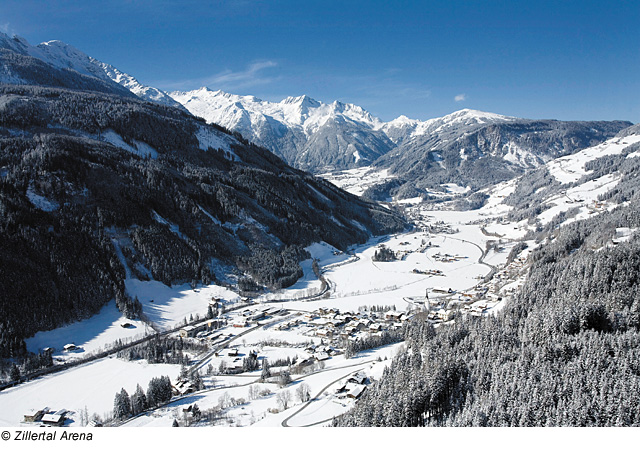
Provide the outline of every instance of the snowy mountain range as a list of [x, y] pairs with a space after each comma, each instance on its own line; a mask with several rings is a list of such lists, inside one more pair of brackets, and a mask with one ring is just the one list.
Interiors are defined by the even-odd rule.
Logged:
[[373, 198], [379, 200], [389, 196], [412, 197], [425, 194], [427, 189], [443, 183], [459, 183], [477, 188], [508, 179], [541, 165], [553, 158], [566, 155], [611, 138], [622, 129], [632, 124], [628, 122], [570, 122], [523, 119], [468, 109], [464, 109], [442, 117], [421, 121], [401, 116], [389, 122], [382, 121], [359, 106], [336, 101], [327, 104], [305, 96], [286, 98], [279, 102], [264, 101], [252, 96], [242, 96], [202, 88], [187, 92], [174, 92], [169, 94], [195, 115], [240, 133], [246, 138], [269, 149], [297, 168], [319, 173], [369, 166], [388, 171], [393, 177]]
[[298, 97], [288, 97], [278, 103], [261, 100], [253, 96], [239, 96], [220, 91], [213, 91], [205, 87], [197, 90], [186, 92], [171, 92], [171, 96], [186, 107], [193, 114], [204, 118], [210, 123], [217, 123], [240, 133], [246, 138], [273, 151], [295, 167], [313, 171], [323, 171], [368, 165], [395, 146], [381, 129], [384, 123], [358, 106], [335, 101], [330, 104], [320, 102], [305, 95]]
[[[170, 106], [182, 108], [183, 107], [164, 92], [156, 88], [144, 85], [132, 76], [121, 71], [109, 64], [100, 61], [61, 41], [55, 40], [44, 42], [36, 46], [29, 44], [24, 38], [17, 36], [12, 37], [0, 32], [0, 49], [9, 50], [19, 55], [31, 57], [62, 70], [72, 70], [80, 74], [98, 79], [109, 83], [114, 82], [130, 91], [138, 97], [142, 99]], [[21, 76], [8, 68], [6, 64], [0, 67], [0, 82], [11, 84], [31, 84], [29, 77]]]
[[202, 117], [211, 123], [217, 123], [240, 133], [248, 139], [271, 150], [296, 167], [316, 172], [346, 169], [369, 165], [394, 148], [417, 137], [448, 132], [462, 128], [466, 132], [491, 124], [509, 122], [517, 119], [511, 117], [467, 109], [455, 112], [446, 116], [425, 121], [416, 120], [401, 116], [389, 122], [384, 122], [359, 106], [337, 101], [327, 104], [304, 95], [299, 97], [288, 97], [279, 102], [264, 101], [253, 96], [239, 96], [218, 90], [214, 91], [205, 87], [194, 91], [169, 93], [195, 115]]
[[442, 117], [421, 121], [402, 116], [386, 123], [359, 106], [341, 102], [323, 103], [307, 96], [288, 97], [279, 102], [264, 101], [253, 96], [240, 96], [204, 87], [194, 91], [166, 93], [156, 88], [143, 85], [133, 77], [60, 41], [50, 41], [34, 46], [18, 36], [11, 37], [0, 34], [0, 82], [11, 84], [34, 84], [130, 95], [167, 106], [174, 106], [241, 134], [244, 138], [270, 150], [294, 167], [316, 173], [321, 173], [367, 166], [388, 171], [395, 179], [372, 197], [378, 199], [393, 195], [403, 197], [421, 195], [435, 185], [452, 182], [478, 187], [511, 178], [550, 160], [602, 142], [629, 126], [631, 122], [570, 122], [529, 120], [468, 109], [464, 109]]

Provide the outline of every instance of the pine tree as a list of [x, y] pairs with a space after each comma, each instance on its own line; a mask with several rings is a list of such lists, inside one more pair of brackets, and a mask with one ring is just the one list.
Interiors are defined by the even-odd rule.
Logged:
[[123, 387], [120, 392], [116, 394], [114, 401], [114, 415], [117, 419], [122, 420], [131, 416], [131, 402], [130, 398], [128, 394]]
[[267, 358], [264, 358], [262, 362], [262, 368], [261, 379], [262, 381], [266, 380], [271, 377], [271, 373], [269, 365]]
[[136, 415], [146, 410], [148, 406], [146, 396], [142, 387], [138, 384], [135, 392], [131, 398], [132, 410], [133, 415]]

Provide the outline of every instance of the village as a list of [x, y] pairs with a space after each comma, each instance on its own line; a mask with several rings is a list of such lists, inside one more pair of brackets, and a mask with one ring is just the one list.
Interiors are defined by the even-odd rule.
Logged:
[[[184, 307], [192, 303], [190, 318], [179, 319], [179, 315], [150, 317], [171, 317], [162, 334], [169, 339], [179, 339], [200, 350], [183, 350], [189, 365], [145, 364], [111, 357], [97, 362], [98, 366], [135, 366], [138, 374], [120, 385], [113, 379], [109, 393], [100, 393], [101, 402], [87, 398], [89, 414], [82, 412], [87, 409], [56, 396], [40, 400], [28, 394], [18, 422], [23, 426], [112, 426], [117, 424], [108, 410], [122, 384], [131, 395], [137, 383], [143, 386], [152, 378], [165, 373], [171, 378], [172, 400], [165, 405], [126, 421], [126, 426], [169, 425], [176, 418], [181, 425], [201, 424], [234, 426], [324, 423], [351, 406], [380, 375], [392, 356], [402, 345], [402, 326], [412, 320], [426, 320], [438, 327], [463, 315], [482, 317], [498, 310], [507, 298], [515, 292], [525, 272], [526, 252], [507, 261], [507, 255], [516, 242], [501, 238], [499, 246], [491, 231], [483, 233], [477, 225], [447, 220], [448, 211], [442, 211], [443, 218], [423, 216], [411, 232], [376, 239], [343, 252], [325, 244], [309, 247], [312, 257], [321, 268], [322, 280], [313, 275], [311, 261], [302, 263], [306, 276], [284, 292], [249, 298], [211, 287], [179, 288], [183, 300], [180, 311], [190, 311]], [[95, 343], [76, 340], [46, 339], [40, 339], [58, 363], [78, 360], [95, 354]], [[172, 292], [152, 281], [132, 280], [130, 285], [144, 306], [162, 314], [170, 304], [161, 299]], [[136, 320], [120, 320], [114, 322], [111, 333], [134, 335], [147, 327]], [[384, 245], [393, 252], [394, 260], [376, 262], [374, 254]], [[196, 401], [199, 408], [217, 419], [199, 423], [192, 412]], [[310, 402], [292, 400], [301, 384], [308, 385]], [[45, 382], [52, 383], [66, 379], [64, 371]], [[310, 295], [306, 293], [322, 291], [322, 283], [325, 287], [323, 295]], [[75, 372], [83, 373], [90, 369], [81, 365]], [[269, 366], [268, 376], [263, 375], [264, 365]], [[195, 382], [184, 370], [201, 381]], [[287, 391], [290, 400], [282, 403]]]

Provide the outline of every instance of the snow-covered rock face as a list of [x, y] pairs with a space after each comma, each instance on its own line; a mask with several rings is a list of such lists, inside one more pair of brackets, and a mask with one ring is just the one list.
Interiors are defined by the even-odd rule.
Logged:
[[[241, 96], [202, 88], [194, 91], [170, 93], [172, 97], [183, 105], [193, 114], [204, 118], [211, 123], [216, 123], [239, 132], [246, 138], [269, 149], [296, 167], [314, 171], [349, 168], [371, 164], [374, 160], [391, 149], [393, 144], [379, 128], [384, 124], [359, 106], [337, 102], [325, 104], [307, 96], [288, 97], [279, 102], [264, 101], [253, 96]], [[355, 152], [359, 157], [354, 157]]]
[[[91, 57], [72, 46], [61, 41], [55, 40], [44, 42], [36, 46], [30, 45], [25, 39], [18, 36], [10, 37], [4, 33], [0, 33], [0, 48], [7, 49], [19, 54], [34, 57], [59, 69], [70, 69], [84, 75], [100, 79], [104, 81], [115, 82], [129, 90], [141, 99], [184, 109], [181, 104], [177, 102], [161, 90], [142, 84], [132, 76], [127, 74], [108, 64]], [[7, 74], [2, 74], [0, 81], [10, 83], [18, 83], [19, 80], [14, 79]]]

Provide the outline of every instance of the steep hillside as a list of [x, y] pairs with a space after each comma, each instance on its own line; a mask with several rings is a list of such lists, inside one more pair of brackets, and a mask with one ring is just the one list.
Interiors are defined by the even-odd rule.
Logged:
[[421, 196], [428, 197], [428, 190], [445, 183], [454, 183], [476, 189], [515, 177], [529, 170], [542, 166], [548, 161], [600, 143], [614, 136], [632, 123], [623, 121], [605, 122], [582, 122], [540, 121], [520, 119], [506, 119], [482, 123], [476, 122], [454, 126], [439, 127], [434, 130], [403, 141], [398, 148], [381, 157], [374, 165], [380, 170], [387, 169], [394, 179], [365, 194], [372, 198], [395, 196], [402, 198]]
[[404, 227], [403, 221], [389, 210], [358, 199], [311, 175], [292, 169], [267, 150], [256, 147], [218, 127], [209, 126], [181, 110], [120, 96], [42, 87], [0, 86], [0, 211], [0, 348], [4, 356], [16, 355], [25, 349], [21, 339], [39, 330], [48, 329], [94, 314], [104, 303], [115, 297], [122, 309], [134, 315], [139, 308], [134, 299], [127, 298], [122, 284], [126, 273], [115, 249], [121, 248], [128, 267], [139, 278], [150, 277], [165, 283], [197, 281], [211, 282], [222, 276], [239, 277], [244, 288], [267, 286], [276, 288], [292, 284], [302, 273], [297, 261], [307, 257], [302, 247], [323, 240], [339, 248]]

